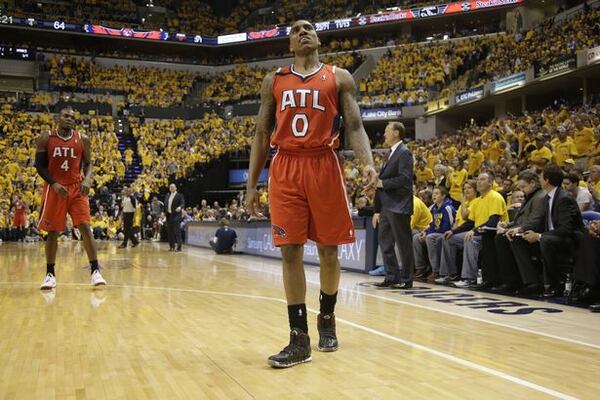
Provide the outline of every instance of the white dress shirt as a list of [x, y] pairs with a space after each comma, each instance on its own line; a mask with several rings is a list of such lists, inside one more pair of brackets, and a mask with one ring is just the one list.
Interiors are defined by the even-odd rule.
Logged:
[[554, 198], [556, 194], [557, 188], [556, 186], [554, 189], [549, 192], [547, 194], [549, 198], [548, 200], [549, 206], [547, 218], [548, 220], [548, 228], [551, 232], [554, 228], [552, 220], [552, 210]]
[[177, 192], [173, 192], [169, 195], [168, 204], [168, 213], [172, 213], [172, 209], [171, 211], [173, 201], [175, 196]]

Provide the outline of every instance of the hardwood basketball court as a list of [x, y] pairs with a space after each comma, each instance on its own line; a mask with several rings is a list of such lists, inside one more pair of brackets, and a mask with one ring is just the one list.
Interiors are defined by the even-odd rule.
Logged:
[[267, 366], [266, 357], [279, 351], [288, 341], [287, 317], [279, 261], [249, 256], [217, 256], [207, 250], [186, 247], [182, 253], [169, 253], [165, 244], [144, 243], [136, 249], [118, 250], [115, 243], [100, 243], [99, 258], [109, 285], [104, 291], [90, 288], [86, 256], [80, 243], [59, 243], [56, 291], [42, 292], [38, 289], [45, 272], [43, 244], [3, 243], [0, 247], [0, 399], [9, 399], [389, 399], [485, 399], [598, 398], [600, 386], [600, 315], [572, 307], [429, 285], [418, 283], [413, 291], [377, 290], [368, 284], [382, 279], [349, 272], [343, 273], [336, 312], [341, 351], [333, 353], [317, 353], [316, 312], [318, 308], [318, 267], [307, 266], [309, 322], [314, 362], [279, 371]]

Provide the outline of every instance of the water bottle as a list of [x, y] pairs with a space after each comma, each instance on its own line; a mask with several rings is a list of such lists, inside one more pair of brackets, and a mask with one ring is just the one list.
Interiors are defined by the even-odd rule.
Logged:
[[567, 274], [565, 284], [565, 288], [563, 294], [564, 297], [569, 297], [572, 291], [572, 282], [570, 274]]
[[477, 281], [477, 285], [481, 285], [483, 283], [482, 270], [480, 269], [478, 269], [477, 278], [476, 283]]

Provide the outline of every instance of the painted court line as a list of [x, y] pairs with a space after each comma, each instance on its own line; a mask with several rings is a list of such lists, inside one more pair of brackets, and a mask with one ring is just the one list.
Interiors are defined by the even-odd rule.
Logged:
[[[372, 328], [343, 319], [337, 318], [337, 321], [365, 332], [370, 333], [433, 355], [451, 362], [485, 373], [531, 389], [564, 400], [576, 400], [577, 398], [531, 382], [491, 368], [448, 354], [433, 349], [377, 330]], [[125, 285], [111, 285], [108, 287], [118, 288], [152, 290], [214, 295], [245, 298], [286, 303], [285, 299], [265, 296], [215, 291], [196, 289]], [[0, 285], [35, 285], [38, 283], [30, 282], [0, 282]], [[61, 283], [61, 286], [82, 286], [89, 287], [89, 284], [75, 283]], [[307, 308], [311, 313], [318, 314], [317, 310]]]
[[[596, 349], [600, 349], [600, 345], [598, 345], [552, 334], [541, 332], [526, 328], [515, 326], [481, 318], [453, 312], [424, 305], [413, 303], [379, 295], [368, 293], [362, 291], [340, 287], [339, 290], [368, 297], [374, 298], [400, 304], [445, 314], [502, 327], [549, 338]], [[217, 262], [227, 264], [255, 272], [268, 273], [273, 275], [282, 276], [281, 272], [258, 269], [247, 266], [242, 263], [236, 263], [220, 259]], [[210, 261], [215, 261], [208, 256], [204, 256], [192, 253], [188, 253], [188, 255]], [[316, 285], [320, 285], [319, 281], [306, 280], [307, 282]]]

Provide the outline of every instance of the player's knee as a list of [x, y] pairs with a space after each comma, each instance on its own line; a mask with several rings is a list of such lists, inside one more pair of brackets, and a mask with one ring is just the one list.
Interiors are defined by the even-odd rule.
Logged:
[[337, 246], [328, 246], [318, 245], [318, 250], [322, 265], [326, 265], [337, 266], [338, 260], [338, 250]]
[[303, 252], [303, 245], [283, 245], [279, 248], [281, 248], [282, 259], [285, 264], [291, 264], [295, 263], [302, 262]]

